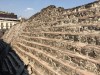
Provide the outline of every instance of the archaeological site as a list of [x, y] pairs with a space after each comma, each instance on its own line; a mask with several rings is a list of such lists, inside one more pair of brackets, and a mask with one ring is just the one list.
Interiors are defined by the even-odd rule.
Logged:
[[[3, 70], [4, 72], [8, 71], [11, 75], [100, 75], [100, 0], [97, 0], [97, 1], [87, 4], [69, 9], [66, 9], [62, 7], [57, 7], [53, 5], [47, 6], [49, 7], [44, 8], [39, 12], [32, 16], [27, 20], [23, 22], [17, 24], [7, 31], [5, 33], [0, 43], [0, 50], [1, 54], [0, 56], [7, 54], [3, 57], [0, 57], [0, 61], [1, 59], [4, 61], [2, 66], [3, 66]], [[11, 48], [8, 47], [8, 45], [12, 47]], [[2, 49], [6, 50], [2, 52], [2, 50]], [[12, 48], [13, 51], [9, 50]], [[7, 75], [9, 74], [4, 74]]]

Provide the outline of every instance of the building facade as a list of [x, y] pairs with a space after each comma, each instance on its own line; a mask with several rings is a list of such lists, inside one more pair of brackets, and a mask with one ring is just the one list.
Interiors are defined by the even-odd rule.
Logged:
[[17, 24], [20, 20], [18, 20], [17, 15], [16, 15], [13, 13], [6, 13], [2, 12], [4, 13], [0, 13], [0, 30], [5, 30], [10, 29], [13, 25]]

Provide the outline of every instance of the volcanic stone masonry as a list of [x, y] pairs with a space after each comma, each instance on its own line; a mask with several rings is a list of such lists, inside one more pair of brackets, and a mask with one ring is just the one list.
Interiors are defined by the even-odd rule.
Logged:
[[27, 66], [28, 64], [28, 70], [30, 75], [100, 75], [100, 0], [84, 5], [70, 9], [65, 9], [61, 7], [58, 7], [58, 8], [52, 5], [48, 6], [48, 7], [41, 10], [41, 12], [39, 12], [31, 17], [26, 21], [22, 23], [18, 24], [14, 26], [8, 31], [7, 31], [3, 37], [3, 40], [8, 43], [10, 43], [12, 47], [20, 57]]

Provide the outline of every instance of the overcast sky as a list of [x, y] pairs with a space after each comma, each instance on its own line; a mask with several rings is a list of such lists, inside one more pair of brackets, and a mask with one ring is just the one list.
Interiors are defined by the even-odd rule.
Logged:
[[12, 12], [18, 15], [18, 16], [22, 16], [23, 17], [28, 18], [33, 15], [37, 12], [39, 12], [41, 9], [50, 5], [54, 5], [58, 7], [64, 7], [65, 9], [70, 8], [81, 5], [89, 3], [94, 1], [96, 0], [0, 0], [0, 11]]

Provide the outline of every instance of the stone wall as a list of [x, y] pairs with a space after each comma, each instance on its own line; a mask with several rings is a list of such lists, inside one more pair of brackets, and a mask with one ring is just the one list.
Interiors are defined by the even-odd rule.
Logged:
[[65, 9], [60, 7], [58, 8], [52, 5], [47, 7], [47, 8], [42, 9], [41, 12], [38, 13], [33, 16], [27, 21], [17, 25], [12, 28], [7, 32], [5, 34], [3, 37], [3, 38], [7, 43], [11, 43], [12, 47], [25, 63], [27, 65], [28, 65], [29, 74], [32, 75], [100, 75], [100, 24], [100, 14], [99, 16], [100, 10], [100, 1], [95, 1], [95, 2], [85, 5], [77, 7], [70, 9]]

